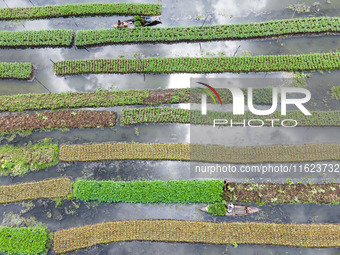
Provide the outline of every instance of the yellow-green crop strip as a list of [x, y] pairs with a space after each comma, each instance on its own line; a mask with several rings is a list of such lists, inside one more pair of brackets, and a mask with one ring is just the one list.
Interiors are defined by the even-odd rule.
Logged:
[[287, 224], [239, 222], [228, 223], [224, 222], [219, 223], [211, 222], [187, 221], [165, 220], [132, 220], [130, 221], [121, 221], [102, 223], [100, 224], [61, 230], [54, 233], [54, 251], [57, 253], [63, 253], [88, 247], [99, 244], [104, 244], [112, 242], [135, 241], [179, 242], [219, 244], [230, 245], [235, 243], [242, 244], [279, 245], [305, 247], [338, 247], [340, 244], [340, 224]]
[[76, 35], [75, 43], [77, 47], [86, 46], [86, 47], [107, 44], [140, 43], [159, 43], [163, 42], [167, 43], [186, 42], [208, 41], [217, 40], [232, 40], [247, 39], [262, 38], [297, 35], [327, 33], [340, 33], [340, 17], [313, 17], [311, 18], [288, 19], [278, 20], [274, 20], [257, 23], [245, 23], [239, 24], [217, 25], [193, 26], [181, 27], [160, 27], [158, 28], [140, 27], [125, 29], [113, 29], [79, 30]]
[[54, 18], [59, 17], [90, 16], [113, 15], [161, 15], [161, 4], [128, 3], [83, 3], [81, 4], [50, 5], [43, 6], [6, 8], [0, 8], [0, 19], [3, 20], [30, 19], [35, 19]]
[[171, 160], [186, 161], [205, 162], [228, 163], [252, 163], [275, 162], [281, 163], [288, 162], [328, 161], [340, 160], [340, 144], [317, 144], [295, 145], [280, 145], [258, 146], [247, 146], [243, 147], [214, 145], [188, 144], [183, 144], [173, 143], [169, 144], [147, 143], [108, 143], [104, 144], [64, 145], [60, 147], [59, 159], [62, 161], [80, 161], [84, 162], [89, 161], [118, 160]]
[[0, 62], [0, 79], [14, 79], [25, 80], [29, 80], [33, 78], [33, 67], [31, 63], [27, 62], [20, 63], [14, 62], [13, 63], [7, 62]]
[[335, 70], [340, 68], [340, 53], [335, 52], [333, 53], [321, 53], [294, 55], [269, 55], [253, 56], [231, 57], [213, 57], [209, 58], [199, 57], [200, 58], [188, 57], [166, 58], [157, 57], [141, 59], [101, 59], [79, 60], [68, 60], [56, 62], [53, 66], [53, 70], [60, 76], [87, 74], [114, 73], [155, 73], [160, 74], [183, 73], [222, 73], [226, 72], [237, 73], [260, 72], [289, 71], [287, 72], [300, 71]]
[[[140, 108], [126, 109], [122, 111], [121, 122], [124, 125], [129, 125], [147, 123], [178, 123], [200, 125], [213, 125], [215, 119], [224, 119], [228, 120], [232, 119], [236, 123], [240, 123], [245, 119], [250, 120], [257, 119], [252, 125], [261, 125], [262, 120], [264, 126], [280, 126], [281, 121], [273, 122], [267, 122], [266, 119], [276, 119], [280, 120], [282, 118], [281, 113], [278, 111], [270, 115], [263, 116], [255, 115], [248, 111], [243, 115], [234, 115], [230, 112], [208, 111], [206, 115], [202, 115], [201, 111], [176, 108], [160, 107], [151, 107], [147, 108]], [[297, 121], [299, 127], [314, 126], [340, 126], [340, 111], [311, 111], [312, 116], [307, 116], [299, 111], [288, 111], [284, 117], [287, 119], [292, 119]]]
[[54, 30], [48, 30], [26, 31], [0, 31], [0, 47], [7, 48], [16, 48], [39, 47], [71, 47], [73, 39], [74, 32], [71, 30], [56, 29]]
[[18, 202], [28, 200], [47, 198], [51, 199], [54, 198], [65, 197], [71, 194], [71, 180], [68, 178], [56, 178], [58, 179], [53, 179], [35, 182], [31, 182], [11, 185], [0, 186], [0, 204]]

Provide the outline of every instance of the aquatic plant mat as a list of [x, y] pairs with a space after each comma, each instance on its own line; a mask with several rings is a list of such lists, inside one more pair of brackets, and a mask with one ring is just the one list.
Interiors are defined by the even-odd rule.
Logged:
[[181, 242], [192, 243], [202, 243], [230, 245], [235, 243], [242, 244], [279, 245], [305, 247], [338, 247], [340, 244], [340, 225], [336, 224], [285, 224], [263, 223], [221, 223], [190, 221], [162, 220], [133, 220], [129, 221], [124, 221], [110, 222], [63, 230], [58, 231], [54, 233], [54, 251], [57, 253], [63, 253], [99, 244], [103, 244], [112, 242], [133, 241]]
[[14, 79], [25, 80], [29, 80], [33, 78], [33, 67], [31, 63], [27, 62], [23, 63], [19, 63], [13, 62], [14, 63], [4, 62], [0, 62], [0, 79]]
[[27, 227], [10, 227], [0, 226], [0, 252], [3, 254], [20, 254], [25, 255], [42, 254], [48, 251], [48, 247], [50, 243], [49, 233], [46, 228], [42, 227], [33, 227], [35, 228]]
[[223, 194], [223, 199], [227, 201], [251, 203], [270, 203], [277, 204], [288, 203], [295, 204], [308, 203], [339, 204], [340, 202], [340, 183], [311, 184], [304, 184], [300, 183], [292, 184], [257, 183], [238, 183], [230, 182], [229, 187]]
[[177, 160], [203, 162], [230, 163], [251, 163], [274, 162], [297, 162], [320, 161], [340, 160], [340, 144], [319, 144], [297, 145], [279, 145], [238, 147], [234, 146], [205, 145], [195, 144], [181, 144], [173, 143], [169, 144], [145, 143], [107, 143], [104, 144], [64, 145], [60, 147], [59, 159], [62, 161], [92, 161], [115, 160]]
[[61, 76], [85, 74], [116, 73], [157, 73], [161, 74], [182, 73], [222, 73], [226, 72], [237, 73], [260, 72], [287, 71], [306, 71], [329, 70], [335, 70], [340, 68], [340, 53], [316, 53], [312, 54], [290, 55], [273, 55], [230, 57], [193, 58], [189, 57], [165, 58], [157, 57], [141, 59], [100, 59], [78, 60], [70, 60], [60, 61], [53, 64], [53, 69], [56, 74]]
[[58, 179], [53, 179], [35, 182], [25, 183], [10, 185], [0, 186], [0, 204], [6, 203], [17, 202], [28, 200], [46, 198], [55, 198], [64, 197], [68, 196], [71, 192], [71, 180], [68, 178], [56, 178]]
[[112, 203], [115, 202], [140, 203], [204, 203], [220, 201], [223, 190], [223, 180], [175, 180], [163, 181], [159, 180], [151, 181], [132, 181], [128, 182], [122, 181], [96, 181], [78, 180], [73, 185], [73, 195], [78, 199], [85, 201], [95, 201]]
[[49, 30], [27, 31], [0, 31], [0, 47], [5, 48], [14, 48], [21, 47], [19, 48], [36, 47], [71, 47], [72, 42], [74, 33], [73, 30], [68, 30], [56, 29], [54, 30]]
[[37, 19], [50, 18], [63, 17], [86, 16], [114, 15], [161, 15], [161, 5], [159, 4], [128, 3], [84, 3], [82, 4], [76, 4], [54, 5], [22, 7], [8, 8], [0, 8], [0, 20], [27, 19]]
[[38, 129], [65, 128], [85, 128], [108, 127], [116, 125], [116, 113], [108, 111], [100, 111], [80, 110], [74, 111], [66, 110], [61, 111], [52, 111], [29, 113], [20, 114], [4, 116], [0, 116], [0, 134], [3, 134], [16, 131], [33, 130]]
[[[165, 104], [190, 103], [200, 103], [201, 99], [202, 91], [198, 89], [191, 89], [186, 88], [182, 89], [147, 90], [138, 90], [134, 89], [130, 90], [112, 91], [75, 92], [69, 92], [45, 94], [28, 94], [8, 95], [0, 96], [1, 105], [0, 106], [0, 111], [19, 111], [34, 110], [51, 109], [72, 108], [93, 107], [97, 108], [102, 107], [108, 107], [130, 105], [142, 105]], [[272, 104], [272, 88], [254, 89], [254, 103], [259, 104]], [[232, 95], [229, 89], [216, 89], [220, 96], [223, 104], [227, 104], [232, 103]], [[207, 101], [209, 103], [213, 103], [212, 99], [208, 96]], [[247, 90], [243, 88], [243, 93], [247, 96]]]
[[312, 18], [286, 19], [280, 20], [273, 20], [264, 22], [221, 25], [191, 26], [183, 27], [160, 27], [154, 28], [144, 27], [140, 27], [125, 29], [78, 30], [75, 39], [75, 43], [77, 47], [86, 46], [86, 47], [107, 44], [140, 43], [148, 43], [163, 42], [167, 43], [184, 42], [211, 41], [216, 40], [234, 40], [245, 39], [264, 38], [282, 36], [302, 35], [326, 33], [340, 33], [340, 18], [336, 17], [314, 17]]
[[59, 148], [57, 144], [53, 144], [51, 140], [45, 139], [38, 143], [33, 145], [31, 143], [25, 146], [4, 145], [0, 146], [0, 176], [8, 175], [15, 176], [22, 176], [30, 171], [34, 171], [52, 166], [57, 164], [59, 160], [58, 157]]
[[[122, 111], [121, 122], [123, 125], [127, 125], [147, 123], [173, 123], [213, 125], [215, 119], [225, 119], [229, 120], [231, 119], [236, 123], [242, 123], [243, 119], [262, 120], [263, 122], [263, 126], [281, 126], [281, 121], [272, 122], [265, 121], [268, 119], [282, 119], [281, 112], [277, 111], [273, 114], [264, 116], [256, 115], [248, 111], [243, 115], [235, 115], [230, 112], [208, 111], [206, 115], [202, 115], [201, 111], [176, 108], [154, 107], [144, 108], [126, 109]], [[292, 119], [297, 121], [299, 126], [340, 126], [340, 111], [312, 111], [310, 116], [306, 116], [300, 111], [288, 111], [284, 118], [287, 119]], [[261, 121], [254, 121], [253, 125], [261, 125]]]

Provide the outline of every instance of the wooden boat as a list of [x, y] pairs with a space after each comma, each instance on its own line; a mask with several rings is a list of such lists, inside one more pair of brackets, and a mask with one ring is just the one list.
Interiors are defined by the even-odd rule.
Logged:
[[[234, 203], [234, 209], [230, 212], [227, 211], [225, 216], [243, 216], [259, 212], [261, 209], [252, 206], [240, 204]], [[199, 209], [202, 211], [208, 213], [208, 207], [209, 205], [206, 206]]]
[[[160, 16], [141, 16], [140, 18], [142, 22], [141, 23], [142, 26], [153, 26], [158, 24], [161, 23]], [[124, 28], [125, 27], [136, 27], [134, 18], [127, 20], [121, 22]], [[112, 26], [116, 28], [118, 27], [118, 23]]]

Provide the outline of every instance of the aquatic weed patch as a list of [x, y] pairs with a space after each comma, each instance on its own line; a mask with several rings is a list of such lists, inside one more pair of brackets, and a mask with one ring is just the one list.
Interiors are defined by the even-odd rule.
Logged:
[[0, 79], [14, 79], [25, 80], [29, 80], [33, 78], [33, 68], [32, 64], [28, 62], [20, 63], [12, 62], [14, 63], [4, 62], [0, 62]]
[[0, 117], [0, 133], [4, 134], [17, 131], [30, 130], [42, 129], [63, 128], [85, 128], [108, 127], [114, 126], [116, 122], [116, 113], [108, 111], [99, 111], [79, 110], [75, 111], [65, 110], [59, 111], [49, 111], [43, 112], [27, 113], [12, 115], [4, 116]]
[[160, 28], [141, 27], [125, 29], [120, 29], [78, 30], [76, 35], [75, 42], [76, 46], [80, 47], [84, 46], [86, 47], [107, 44], [140, 43], [160, 43], [193, 42], [202, 41], [225, 40], [235, 40], [261, 38], [310, 34], [331, 33], [340, 33], [340, 18], [336, 17], [313, 17], [311, 18], [288, 19], [278, 20], [274, 20], [257, 23], [245, 23], [239, 24], [217, 25], [193, 26], [181, 27], [158, 27]]
[[223, 180], [173, 180], [163, 181], [159, 180], [149, 181], [131, 181], [127, 182], [123, 181], [96, 181], [78, 180], [73, 185], [73, 195], [78, 199], [85, 201], [95, 201], [111, 203], [121, 202], [132, 203], [207, 203], [220, 201], [223, 190]]
[[117, 160], [169, 160], [203, 162], [230, 163], [252, 163], [275, 162], [281, 163], [288, 162], [331, 161], [340, 159], [340, 144], [317, 144], [295, 145], [280, 145], [258, 146], [247, 146], [243, 147], [233, 146], [209, 145], [193, 144], [181, 144], [173, 143], [169, 144], [149, 143], [107, 143], [105, 144], [62, 145], [60, 148], [59, 159], [62, 161], [81, 161], [85, 162], [90, 161]]
[[27, 200], [47, 198], [50, 199], [55, 198], [64, 197], [68, 196], [71, 192], [71, 180], [68, 178], [57, 178], [55, 179], [46, 180], [42, 181], [22, 183], [13, 185], [8, 185], [0, 186], [0, 204], [7, 203], [18, 202]]
[[66, 60], [57, 62], [53, 65], [53, 69], [56, 74], [62, 76], [86, 74], [118, 73], [122, 74], [133, 73], [150, 73], [161, 74], [184, 73], [222, 73], [226, 72], [237, 73], [262, 72], [287, 71], [289, 72], [304, 71], [331, 70], [340, 69], [340, 53], [319, 53], [295, 55], [268, 55], [252, 56], [230, 57], [213, 57], [209, 58], [199, 57], [200, 58], [188, 57], [166, 58], [157, 57], [141, 59], [101, 59], [79, 60]]
[[7, 48], [17, 48], [38, 47], [71, 47], [72, 42], [74, 33], [73, 30], [67, 30], [57, 29], [55, 30], [49, 30], [27, 31], [0, 31], [0, 47]]
[[212, 222], [188, 221], [164, 220], [132, 220], [130, 221], [123, 221], [109, 222], [81, 227], [61, 230], [54, 233], [54, 248], [56, 253], [63, 253], [88, 247], [99, 244], [104, 244], [112, 242], [133, 241], [179, 242], [219, 244], [230, 245], [235, 243], [242, 244], [279, 245], [303, 247], [338, 247], [340, 244], [340, 228], [339, 224], [287, 224], [240, 222], [227, 223], [223, 222], [218, 223]]
[[12, 227], [0, 226], [0, 252], [6, 254], [21, 254], [26, 255], [41, 254], [47, 252], [50, 241], [49, 233], [47, 229], [43, 227], [33, 227], [35, 228], [27, 227]]
[[161, 5], [159, 4], [128, 3], [83, 3], [81, 4], [50, 5], [42, 6], [26, 7], [4, 8], [0, 8], [0, 19], [3, 20], [30, 19], [41, 19], [48, 18], [82, 16], [118, 15], [161, 15]]
[[[269, 122], [265, 120], [271, 119], [278, 120], [282, 119], [281, 112], [278, 111], [270, 115], [262, 116], [253, 114], [247, 110], [244, 115], [235, 115], [230, 112], [208, 111], [206, 115], [202, 115], [201, 111], [176, 108], [162, 107], [151, 107], [149, 108], [140, 108], [126, 109], [122, 111], [121, 122], [124, 125], [129, 125], [147, 123], [176, 123], [200, 125], [213, 125], [215, 119], [228, 120], [232, 119], [236, 123], [242, 123], [243, 120], [257, 120], [252, 122], [252, 125], [275, 126], [281, 126], [281, 121]], [[288, 111], [284, 118], [287, 119], [292, 119], [297, 121], [299, 127], [312, 126], [340, 126], [339, 120], [340, 118], [340, 111], [311, 111], [312, 116], [307, 116], [299, 111]], [[227, 125], [219, 125], [222, 127]]]
[[58, 155], [59, 149], [57, 144], [53, 144], [51, 140], [46, 139], [36, 144], [31, 144], [24, 146], [4, 145], [0, 146], [0, 175], [22, 176], [30, 171], [34, 171], [52, 166], [57, 164], [59, 160]]

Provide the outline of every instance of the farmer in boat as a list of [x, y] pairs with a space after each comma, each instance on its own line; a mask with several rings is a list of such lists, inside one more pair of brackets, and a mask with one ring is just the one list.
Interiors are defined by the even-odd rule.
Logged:
[[228, 213], [232, 213], [234, 209], [234, 204], [231, 202], [229, 202], [227, 206], [227, 211]]
[[121, 27], [119, 26], [122, 25], [122, 22], [119, 20], [118, 19], [117, 27]]

